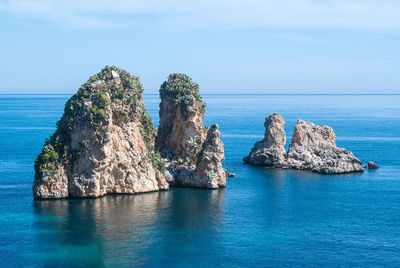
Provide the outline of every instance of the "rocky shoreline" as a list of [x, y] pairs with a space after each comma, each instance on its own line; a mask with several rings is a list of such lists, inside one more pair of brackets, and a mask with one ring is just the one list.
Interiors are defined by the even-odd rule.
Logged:
[[320, 126], [299, 119], [296, 123], [288, 151], [285, 150], [286, 140], [286, 134], [284, 128], [285, 123], [283, 117], [279, 114], [275, 113], [268, 116], [265, 121], [265, 129], [264, 139], [254, 144], [248, 156], [244, 157], [243, 161], [248, 165], [276, 168], [304, 170], [310, 170], [314, 172], [325, 174], [335, 174], [355, 172], [362, 172], [364, 169], [360, 160], [354, 156], [352, 152], [336, 146], [336, 137], [333, 129], [327, 126]]

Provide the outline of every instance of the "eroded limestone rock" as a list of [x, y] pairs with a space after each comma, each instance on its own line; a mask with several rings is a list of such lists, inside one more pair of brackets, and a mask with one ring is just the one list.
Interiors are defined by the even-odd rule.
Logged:
[[252, 165], [279, 168], [287, 168], [303, 170], [311, 170], [318, 173], [331, 174], [354, 172], [364, 171], [361, 161], [354, 156], [353, 153], [343, 148], [336, 147], [336, 138], [333, 129], [327, 126], [320, 126], [299, 119], [295, 126], [294, 131], [288, 153], [285, 150], [285, 141], [284, 120], [279, 114], [273, 114], [267, 117], [265, 124], [266, 130], [264, 139], [256, 143], [248, 156], [243, 159], [245, 163]]
[[57, 130], [46, 143], [41, 154], [37, 158], [35, 162], [35, 178], [33, 188], [33, 194], [36, 199], [42, 199], [96, 197], [111, 193], [134, 193], [154, 191], [168, 188], [168, 174], [164, 174], [165, 165], [159, 153], [154, 150], [154, 142], [156, 130], [144, 107], [142, 99], [143, 87], [138, 78], [116, 67], [107, 67], [98, 74], [90, 78], [66, 104], [63, 116], [57, 124]]
[[220, 133], [217, 125], [211, 126], [208, 130], [203, 124], [205, 109], [205, 104], [199, 94], [199, 89], [198, 84], [194, 83], [189, 77], [183, 74], [171, 74], [168, 78], [162, 85], [160, 89], [161, 104], [160, 105], [160, 123], [156, 140], [156, 147], [166, 159], [169, 170], [173, 177], [172, 185], [179, 186], [209, 188], [217, 188], [225, 186], [226, 182], [226, 172], [222, 167], [222, 162], [224, 159], [224, 150], [222, 141], [220, 139]]
[[265, 128], [265, 132], [263, 140], [256, 142], [251, 150], [250, 154], [243, 159], [245, 163], [256, 166], [262, 166], [273, 167], [280, 166], [282, 161], [285, 159], [286, 152], [285, 148], [286, 140], [286, 136], [284, 128], [285, 122], [282, 116], [278, 113], [274, 113], [267, 117], [264, 124]]
[[[217, 124], [207, 129], [203, 124], [205, 105], [198, 92], [198, 85], [184, 74], [174, 74], [161, 86], [160, 127], [158, 135], [150, 117], [146, 112], [142, 99], [143, 87], [138, 78], [113, 66], [104, 69], [96, 75], [92, 76], [66, 104], [63, 116], [57, 124], [57, 130], [46, 143], [35, 161], [35, 177], [33, 185], [33, 194], [35, 199], [80, 198], [102, 196], [108, 194], [129, 194], [169, 189], [170, 185], [207, 188], [218, 188], [226, 185], [226, 171], [221, 167], [224, 156], [224, 150]], [[157, 134], [157, 149], [154, 148]], [[164, 159], [158, 150], [162, 151]]]
[[336, 138], [333, 129], [327, 126], [320, 126], [299, 119], [296, 123], [293, 134], [291, 144], [290, 144], [285, 165], [288, 168], [304, 170], [311, 170], [318, 173], [331, 174], [355, 172], [359, 172], [364, 170], [361, 161], [354, 156], [352, 152], [345, 149], [336, 147]]

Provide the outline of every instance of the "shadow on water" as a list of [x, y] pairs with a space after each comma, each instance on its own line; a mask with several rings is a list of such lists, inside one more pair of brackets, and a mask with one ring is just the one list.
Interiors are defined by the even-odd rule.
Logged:
[[[36, 230], [37, 237], [35, 239], [37, 245], [34, 249], [35, 258], [45, 265], [90, 265], [103, 266], [125, 264], [148, 264], [152, 255], [156, 253], [166, 257], [180, 249], [183, 250], [196, 241], [196, 229], [209, 231], [221, 221], [220, 211], [224, 204], [225, 190], [176, 189], [171, 191], [150, 193], [135, 195], [118, 195], [92, 199], [37, 201], [33, 202], [35, 216], [33, 226]], [[175, 249], [171, 248], [171, 244], [175, 244]]]

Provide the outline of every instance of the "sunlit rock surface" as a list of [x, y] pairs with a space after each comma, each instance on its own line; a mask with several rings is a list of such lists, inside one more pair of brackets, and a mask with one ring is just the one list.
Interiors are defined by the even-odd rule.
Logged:
[[282, 168], [304, 170], [309, 170], [320, 173], [329, 174], [356, 172], [364, 171], [361, 161], [355, 157], [351, 151], [336, 146], [336, 138], [333, 129], [327, 126], [319, 126], [312, 123], [301, 120], [297, 120], [288, 152], [285, 151], [286, 135], [284, 129], [284, 119], [278, 114], [272, 114], [267, 117], [264, 125], [266, 129], [264, 139], [256, 143], [248, 156], [243, 159], [245, 163], [256, 166], [260, 166], [276, 168]]
[[175, 186], [183, 186], [207, 188], [217, 188], [225, 186], [226, 182], [226, 172], [222, 167], [222, 162], [224, 159], [224, 148], [220, 136], [218, 125], [214, 125], [207, 129], [203, 124], [206, 105], [199, 94], [199, 88], [198, 84], [193, 82], [189, 77], [183, 74], [171, 74], [161, 87], [160, 92], [161, 101], [160, 106], [160, 123], [158, 133], [156, 140], [156, 147], [166, 159], [169, 170], [173, 178], [172, 184]]

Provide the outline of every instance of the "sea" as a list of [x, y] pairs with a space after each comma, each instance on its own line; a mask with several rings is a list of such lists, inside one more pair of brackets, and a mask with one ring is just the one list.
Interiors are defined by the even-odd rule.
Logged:
[[[0, 95], [0, 267], [260, 267], [400, 267], [400, 95], [202, 95], [207, 104], [205, 125], [219, 124], [225, 149], [224, 168], [237, 175], [233, 178], [228, 178], [226, 188], [217, 190], [189, 189], [180, 188], [167, 191], [132, 195], [109, 195], [101, 198], [47, 201], [34, 201], [31, 188], [34, 176], [33, 164], [45, 141], [54, 131], [57, 122], [70, 95]], [[338, 146], [351, 150], [362, 162], [375, 161], [380, 169], [344, 175], [322, 175], [306, 171], [283, 170], [252, 167], [243, 164], [242, 158], [248, 154], [253, 144], [263, 137], [265, 116], [278, 111], [285, 119], [288, 144], [297, 118], [331, 126], [336, 133]], [[147, 110], [157, 126], [160, 99], [157, 95], [144, 95]]]

